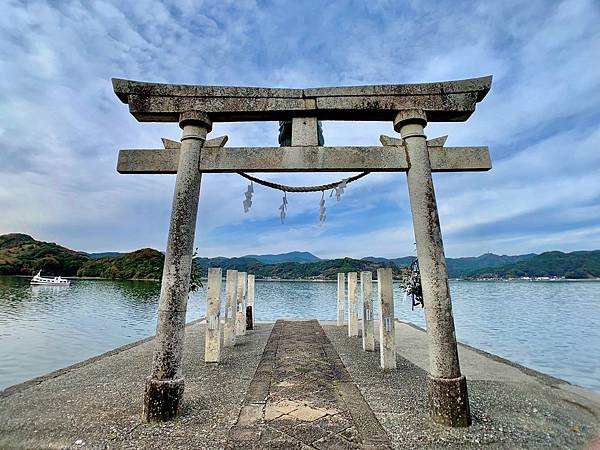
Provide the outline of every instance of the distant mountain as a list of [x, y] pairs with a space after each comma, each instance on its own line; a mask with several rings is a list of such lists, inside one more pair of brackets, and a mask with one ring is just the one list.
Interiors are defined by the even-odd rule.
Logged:
[[295, 251], [293, 252], [278, 254], [254, 255], [246, 255], [241, 258], [249, 258], [254, 259], [265, 264], [271, 264], [291, 262], [313, 262], [318, 261], [321, 259], [309, 252], [303, 252]]
[[568, 253], [557, 251], [546, 252], [538, 255], [534, 255], [524, 259], [508, 264], [492, 267], [480, 268], [465, 275], [469, 278], [503, 278], [536, 277], [561, 277], [575, 279], [596, 278], [600, 278], [600, 251], [579, 251]]
[[473, 272], [483, 268], [493, 268], [528, 260], [537, 255], [532, 253], [528, 254], [510, 256], [504, 255], [498, 255], [490, 253], [486, 253], [477, 257], [447, 258], [447, 264], [449, 276], [452, 278], [458, 278], [467, 276]]
[[391, 261], [391, 259], [380, 257], [375, 257], [367, 256], [369, 257], [364, 257], [360, 259], [363, 260], [376, 263], [380, 263], [387, 262]]
[[[39, 270], [48, 275], [99, 277], [113, 279], [161, 279], [164, 261], [164, 253], [148, 248], [125, 254], [114, 252], [90, 254], [75, 251], [53, 243], [38, 241], [26, 234], [13, 233], [0, 236], [0, 275], [31, 275]], [[231, 269], [253, 273], [259, 278], [290, 279], [335, 279], [338, 272], [376, 271], [379, 267], [392, 267], [396, 277], [414, 261], [414, 256], [391, 259], [375, 257], [367, 257], [359, 260], [350, 258], [320, 259], [308, 252], [293, 252], [279, 255], [249, 255], [239, 258], [195, 258], [194, 263], [205, 276], [209, 267], [221, 267], [224, 271]], [[488, 278], [508, 278], [529, 277], [600, 278], [600, 250], [565, 253], [559, 251], [511, 256], [487, 253], [477, 257], [446, 258], [450, 277], [475, 279]]]
[[[446, 258], [446, 260], [449, 276], [452, 278], [458, 278], [463, 277], [481, 268], [493, 268], [521, 261], [524, 261], [536, 255], [534, 254], [528, 254], [512, 256], [502, 255], [487, 253], [476, 257]], [[409, 256], [405, 257], [392, 259], [373, 257], [362, 258], [369, 261], [380, 263], [390, 261], [401, 267], [408, 267], [414, 260], [416, 256]]]
[[125, 255], [127, 253], [115, 252], [102, 252], [98, 253], [87, 253], [90, 257], [94, 259], [98, 259], [108, 257], [117, 257]]
[[288, 279], [336, 279], [338, 273], [369, 271], [375, 272], [380, 267], [391, 267], [395, 276], [399, 276], [401, 269], [391, 262], [377, 263], [349, 258], [335, 259], [327, 259], [310, 262], [288, 262], [273, 264], [265, 264], [253, 258], [244, 257], [242, 258], [195, 258], [194, 263], [198, 265], [204, 277], [209, 267], [221, 267], [224, 271], [231, 269], [252, 273], [259, 278]]

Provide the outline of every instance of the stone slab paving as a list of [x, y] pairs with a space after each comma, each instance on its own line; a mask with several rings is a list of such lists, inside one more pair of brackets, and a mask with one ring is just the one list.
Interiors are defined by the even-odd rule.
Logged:
[[390, 440], [358, 389], [319, 323], [314, 321], [279, 321], [275, 324], [254, 377], [249, 387], [236, 424], [230, 431], [227, 448], [236, 449], [259, 448], [340, 449], [383, 449], [392, 448]]

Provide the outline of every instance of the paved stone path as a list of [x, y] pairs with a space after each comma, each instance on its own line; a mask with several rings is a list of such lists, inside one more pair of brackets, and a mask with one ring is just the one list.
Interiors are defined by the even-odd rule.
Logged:
[[254, 377], [250, 384], [236, 424], [230, 430], [227, 445], [230, 449], [253, 448], [272, 448], [334, 449], [356, 448], [383, 449], [392, 448], [388, 437], [353, 381], [334, 348], [317, 321], [279, 321], [275, 324]]

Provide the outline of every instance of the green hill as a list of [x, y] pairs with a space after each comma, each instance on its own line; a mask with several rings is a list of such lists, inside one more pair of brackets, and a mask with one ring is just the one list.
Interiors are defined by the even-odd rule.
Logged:
[[99, 277], [113, 279], [161, 279], [164, 256], [161, 252], [151, 249], [143, 249], [116, 257], [94, 258], [87, 254], [69, 249], [53, 243], [38, 241], [26, 234], [13, 233], [0, 236], [0, 275], [32, 275], [40, 270], [45, 275], [52, 276], [78, 276]]
[[508, 278], [531, 277], [561, 277], [573, 279], [600, 278], [600, 251], [578, 251], [569, 253], [565, 253], [558, 251], [552, 251], [529, 257], [529, 258], [514, 263], [492, 268], [482, 268], [471, 272], [467, 274], [467, 278]]
[[0, 236], [0, 275], [30, 275], [42, 269], [44, 274], [51, 275], [74, 276], [82, 265], [90, 258], [86, 255], [52, 243], [37, 241], [28, 235], [15, 233]]
[[77, 276], [84, 277], [98, 277], [112, 279], [160, 279], [162, 275], [164, 256], [161, 252], [150, 248], [146, 248], [115, 257], [107, 257], [95, 259], [91, 259], [83, 264], [81, 268], [77, 271]]

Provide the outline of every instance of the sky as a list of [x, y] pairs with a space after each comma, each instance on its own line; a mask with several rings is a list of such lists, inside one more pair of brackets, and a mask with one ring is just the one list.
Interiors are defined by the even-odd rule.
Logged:
[[[596, 1], [385, 1], [149, 1], [3, 1], [0, 25], [0, 233], [20, 232], [82, 251], [130, 251], [145, 247], [165, 249], [175, 177], [171, 175], [120, 175], [115, 171], [119, 148], [161, 148], [161, 137], [180, 139], [178, 124], [138, 123], [112, 92], [111, 78], [190, 84], [303, 88], [308, 87], [431, 82], [494, 75], [492, 89], [467, 122], [450, 124], [432, 123], [425, 128], [429, 138], [449, 134], [447, 146], [489, 146], [494, 168], [489, 172], [434, 174], [434, 180], [446, 253], [448, 257], [475, 256], [483, 253], [516, 254], [554, 250], [600, 249], [600, 3]], [[321, 257], [400, 257], [415, 253], [405, 173], [371, 174], [349, 186], [339, 202], [326, 196], [327, 221], [319, 227], [319, 193], [288, 195], [289, 207], [286, 223], [278, 221], [282, 193], [256, 185], [252, 209], [245, 215], [242, 205], [248, 182], [236, 174], [203, 174], [195, 244], [201, 256], [238, 256], [246, 254], [309, 251]], [[396, 135], [391, 123], [323, 122], [326, 145], [379, 145], [379, 134]], [[270, 122], [215, 124], [209, 137], [229, 135], [229, 146], [277, 146], [277, 123]], [[332, 173], [263, 174], [269, 180], [298, 186], [337, 181], [348, 175]]]

